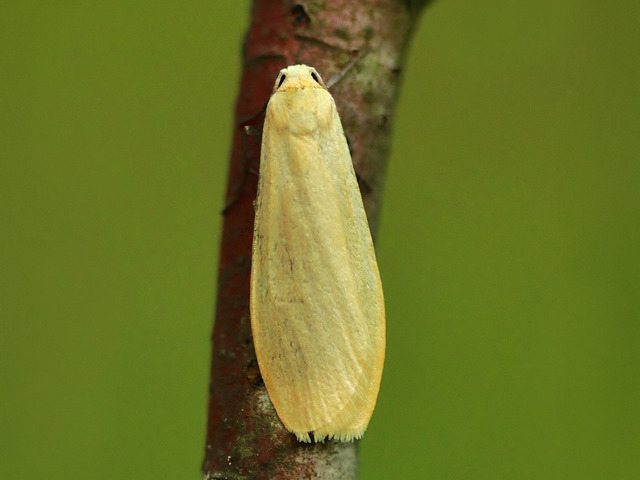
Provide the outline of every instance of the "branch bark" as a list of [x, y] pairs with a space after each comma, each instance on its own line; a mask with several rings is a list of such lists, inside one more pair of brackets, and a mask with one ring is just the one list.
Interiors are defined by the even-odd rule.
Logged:
[[272, 406], [261, 379], [252, 342], [249, 312], [249, 288], [255, 197], [259, 167], [260, 138], [246, 135], [245, 126], [261, 129], [264, 119], [264, 109], [279, 70], [289, 65], [302, 63], [315, 67], [326, 81], [345, 70], [348, 65], [356, 63], [331, 90], [337, 105], [352, 152], [355, 169], [361, 181], [361, 190], [371, 229], [375, 233], [393, 115], [407, 46], [425, 0], [338, 0], [330, 1], [254, 0], [251, 27], [245, 40], [240, 94], [238, 98], [221, 245], [216, 316], [213, 340], [207, 437], [203, 471], [205, 479], [291, 479], [296, 478], [355, 479], [357, 475], [357, 444], [332, 441], [316, 444], [302, 444], [283, 427]]

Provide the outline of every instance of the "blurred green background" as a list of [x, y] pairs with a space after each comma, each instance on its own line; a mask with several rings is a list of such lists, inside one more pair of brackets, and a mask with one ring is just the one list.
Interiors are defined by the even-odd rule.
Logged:
[[[377, 246], [388, 309], [388, 352], [379, 404], [361, 446], [361, 479], [640, 479], [640, 5], [637, 1], [549, 0], [534, 2], [441, 0], [428, 9], [415, 36], [398, 110]], [[221, 208], [239, 73], [241, 40], [248, 24], [249, 1], [44, 2], [0, 0], [0, 479], [198, 478], [204, 445], [209, 361]]]

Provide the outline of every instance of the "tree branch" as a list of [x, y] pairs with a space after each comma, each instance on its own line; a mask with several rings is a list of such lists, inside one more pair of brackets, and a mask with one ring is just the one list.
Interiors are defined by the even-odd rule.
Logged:
[[337, 105], [350, 146], [372, 232], [375, 228], [389, 144], [393, 112], [397, 97], [406, 47], [425, 0], [350, 0], [320, 1], [254, 0], [251, 25], [244, 46], [244, 65], [236, 113], [220, 258], [217, 307], [213, 341], [207, 440], [203, 470], [205, 478], [246, 479], [291, 479], [295, 478], [356, 479], [357, 444], [332, 441], [316, 444], [302, 444], [283, 427], [274, 410], [261, 379], [252, 342], [249, 312], [249, 289], [255, 197], [260, 154], [260, 138], [245, 134], [245, 126], [261, 130], [264, 119], [264, 109], [279, 70], [293, 64], [302, 63], [315, 67], [327, 82], [339, 73], [345, 73], [331, 90]]

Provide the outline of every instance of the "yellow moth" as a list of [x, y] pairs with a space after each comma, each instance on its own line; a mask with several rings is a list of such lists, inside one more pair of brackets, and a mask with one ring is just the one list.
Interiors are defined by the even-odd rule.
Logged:
[[252, 332], [260, 371], [275, 409], [284, 426], [302, 441], [323, 441], [326, 437], [349, 441], [362, 436], [370, 420], [379, 390], [385, 351], [385, 317], [383, 293], [371, 235], [348, 147], [334, 101], [316, 70], [302, 64], [281, 70], [267, 107], [263, 133], [260, 170], [254, 232], [250, 303]]

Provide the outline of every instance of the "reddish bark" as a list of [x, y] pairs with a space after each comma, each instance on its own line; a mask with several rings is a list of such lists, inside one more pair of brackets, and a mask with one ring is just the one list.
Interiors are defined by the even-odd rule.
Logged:
[[291, 479], [295, 478], [356, 479], [356, 443], [329, 441], [318, 444], [302, 444], [282, 426], [269, 400], [260, 376], [252, 341], [249, 314], [249, 287], [255, 198], [259, 165], [260, 137], [245, 134], [245, 125], [261, 130], [264, 119], [264, 109], [279, 70], [291, 64], [302, 63], [316, 67], [326, 82], [355, 61], [354, 65], [331, 90], [337, 105], [351, 149], [371, 227], [374, 232], [388, 148], [392, 114], [397, 95], [405, 50], [423, 2], [392, 0], [344, 0], [324, 1], [254, 0], [251, 25], [244, 46], [244, 65], [237, 105], [220, 259], [216, 318], [214, 327], [207, 438], [203, 472], [206, 478], [251, 479]]

